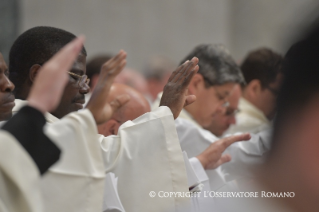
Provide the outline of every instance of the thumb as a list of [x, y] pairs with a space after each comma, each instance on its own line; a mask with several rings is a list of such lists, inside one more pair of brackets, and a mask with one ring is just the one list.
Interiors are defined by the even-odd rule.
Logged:
[[113, 114], [119, 109], [123, 106], [130, 100], [130, 96], [126, 94], [122, 95], [121, 95], [115, 98], [110, 104], [112, 110], [112, 114]]
[[184, 107], [191, 104], [196, 101], [196, 96], [194, 95], [188, 95], [187, 97], [186, 95], [185, 104], [184, 102]]

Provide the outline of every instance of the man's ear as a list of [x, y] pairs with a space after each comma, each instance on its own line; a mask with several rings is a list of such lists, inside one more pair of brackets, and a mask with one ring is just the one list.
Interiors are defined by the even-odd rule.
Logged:
[[249, 96], [251, 98], [256, 98], [260, 93], [262, 89], [261, 82], [259, 80], [255, 79], [256, 80], [253, 80], [248, 84], [244, 90], [246, 96]]
[[34, 64], [30, 69], [29, 74], [29, 78], [32, 83], [33, 83], [35, 79], [37, 74], [38, 74], [38, 72], [41, 67], [42, 66], [38, 64]]
[[205, 87], [205, 82], [203, 76], [200, 74], [196, 73], [191, 80], [191, 81], [188, 87], [188, 94], [191, 95], [195, 95], [199, 92], [198, 90], [202, 88], [204, 85]]
[[101, 134], [105, 136], [113, 135], [117, 135], [118, 131], [118, 127], [119, 129], [120, 125], [116, 120], [112, 119], [111, 119], [105, 123], [101, 125], [98, 125], [98, 130], [99, 134]]

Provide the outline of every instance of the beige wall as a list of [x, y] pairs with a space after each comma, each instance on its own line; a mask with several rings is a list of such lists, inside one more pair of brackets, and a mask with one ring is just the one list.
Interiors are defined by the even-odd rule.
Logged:
[[246, 53], [252, 49], [257, 48], [262, 46], [269, 47], [283, 54], [287, 51], [290, 46], [293, 39], [306, 25], [314, 20], [314, 15], [319, 15], [318, 10], [318, 0], [233, 0], [231, 6], [232, 23], [231, 24], [231, 39], [232, 53], [237, 59], [241, 59]]
[[228, 0], [202, 0], [198, 1], [188, 0], [96, 0], [25, 0], [22, 7], [23, 13], [22, 31], [34, 26], [42, 25], [46, 25], [58, 27], [66, 29], [78, 35], [82, 33], [87, 36], [86, 47], [90, 56], [103, 52], [116, 52], [122, 48], [128, 52], [128, 66], [135, 68], [141, 68], [145, 59], [154, 54], [164, 54], [178, 62], [196, 45], [200, 43], [210, 43], [214, 42], [229, 43], [229, 9]]
[[78, 35], [83, 34], [87, 35], [86, 47], [89, 54], [89, 58], [98, 53], [105, 52], [117, 52], [120, 48], [128, 51], [128, 66], [139, 69], [143, 66], [144, 61], [150, 56], [156, 54], [164, 54], [178, 63], [195, 45], [202, 43], [224, 43], [238, 60], [249, 50], [261, 46], [269, 46], [281, 52], [286, 51], [287, 35], [291, 35], [292, 29], [301, 24], [297, 21], [305, 15], [304, 11], [313, 7], [314, 0], [195, 0], [62, 0], [21, 0], [21, 32], [34, 26], [45, 25], [63, 28]]

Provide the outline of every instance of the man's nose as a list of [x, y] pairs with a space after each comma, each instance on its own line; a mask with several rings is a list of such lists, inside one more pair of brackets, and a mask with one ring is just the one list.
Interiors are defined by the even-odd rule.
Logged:
[[13, 91], [15, 87], [13, 83], [4, 75], [0, 81], [0, 88], [2, 92], [11, 92]]
[[90, 91], [90, 87], [87, 85], [85, 86], [81, 86], [79, 92], [82, 94], [86, 94]]

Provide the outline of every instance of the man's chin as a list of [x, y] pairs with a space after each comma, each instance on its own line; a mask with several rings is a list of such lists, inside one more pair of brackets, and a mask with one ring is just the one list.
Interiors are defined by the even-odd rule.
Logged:
[[83, 109], [84, 105], [85, 104], [79, 103], [73, 103], [74, 105], [75, 111], [77, 111]]

